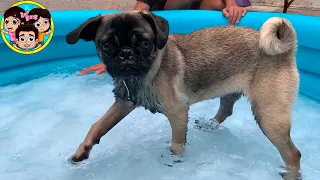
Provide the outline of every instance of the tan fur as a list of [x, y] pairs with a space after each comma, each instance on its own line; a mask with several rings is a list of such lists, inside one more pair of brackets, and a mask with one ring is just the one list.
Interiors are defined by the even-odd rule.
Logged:
[[[263, 25], [260, 30], [260, 39], [259, 44], [260, 48], [270, 55], [276, 55], [285, 53], [296, 48], [297, 41], [295, 37], [296, 37], [296, 32], [291, 30], [293, 27], [291, 23], [287, 20], [282, 18], [274, 17], [269, 19], [263, 24]], [[277, 36], [277, 35], [280, 36], [280, 41]]]
[[[163, 49], [158, 51], [158, 55], [142, 86], [139, 90], [138, 95], [143, 101], [142, 106], [150, 106], [156, 104], [164, 115], [168, 116], [172, 130], [172, 153], [177, 154], [183, 154], [186, 141], [189, 106], [199, 101], [220, 97], [220, 107], [216, 117], [221, 124], [232, 113], [234, 103], [244, 94], [251, 103], [253, 112], [256, 120], [263, 132], [279, 151], [288, 168], [297, 175], [300, 168], [300, 153], [293, 143], [290, 137], [290, 130], [293, 106], [299, 84], [299, 77], [295, 61], [296, 45], [296, 33], [289, 21], [281, 18], [272, 18], [264, 23], [260, 31], [243, 27], [225, 26], [221, 27], [207, 28], [185, 35], [170, 34], [167, 44]], [[71, 158], [76, 161], [81, 160], [81, 153], [87, 153], [77, 151]], [[87, 139], [100, 139], [106, 131], [98, 135], [89, 134]], [[94, 131], [100, 131], [104, 127], [99, 127]], [[131, 16], [140, 12], [130, 12]], [[95, 143], [89, 143], [90, 149]], [[102, 121], [108, 121], [106, 116]], [[123, 104], [121, 108], [128, 108]], [[127, 13], [119, 13], [124, 16]], [[126, 111], [123, 115], [130, 112]]]

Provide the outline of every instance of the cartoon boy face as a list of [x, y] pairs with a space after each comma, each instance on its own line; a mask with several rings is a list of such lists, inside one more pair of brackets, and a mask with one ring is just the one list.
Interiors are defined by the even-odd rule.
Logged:
[[40, 33], [43, 32], [47, 31], [50, 27], [50, 23], [49, 19], [40, 17], [34, 24], [37, 29], [38, 29]]
[[38, 41], [37, 36], [36, 38], [35, 32], [31, 31], [22, 31], [20, 32], [19, 33], [19, 37], [17, 37], [16, 42], [19, 47], [24, 49], [28, 50], [35, 47], [37, 45]]
[[7, 17], [4, 21], [4, 26], [7, 31], [11, 32], [15, 32], [15, 31], [21, 23], [21, 22], [18, 18], [11, 16]]

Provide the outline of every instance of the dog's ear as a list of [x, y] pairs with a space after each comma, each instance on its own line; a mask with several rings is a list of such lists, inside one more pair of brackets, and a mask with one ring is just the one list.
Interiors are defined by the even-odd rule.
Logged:
[[157, 45], [158, 49], [162, 49], [165, 45], [167, 42], [169, 34], [169, 24], [167, 20], [162, 17], [156, 15], [150, 12], [146, 11], [142, 11], [140, 12], [143, 18], [147, 20], [150, 24], [156, 36], [156, 47]]
[[100, 15], [98, 15], [98, 16], [90, 18], [74, 30], [68, 33], [66, 37], [66, 40], [68, 44], [74, 44], [80, 39], [82, 39], [86, 41], [92, 41], [94, 40], [98, 29], [100, 25], [102, 20], [102, 16]]

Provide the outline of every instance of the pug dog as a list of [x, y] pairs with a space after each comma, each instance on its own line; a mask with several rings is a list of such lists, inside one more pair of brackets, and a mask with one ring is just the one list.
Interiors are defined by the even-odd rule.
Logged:
[[153, 113], [163, 113], [168, 119], [172, 129], [171, 150], [173, 154], [180, 155], [184, 153], [187, 134], [188, 112], [191, 105], [198, 102], [214, 98], [220, 98], [220, 106], [215, 118], [221, 123], [232, 114], [234, 103], [243, 96], [247, 97], [251, 104], [255, 120], [265, 135], [278, 150], [287, 168], [297, 175], [299, 171], [301, 154], [290, 137], [290, 130], [293, 106], [299, 86], [299, 76], [296, 64], [295, 54], [297, 47], [296, 32], [292, 25], [287, 19], [275, 17], [268, 19], [262, 26], [260, 30], [236, 26], [223, 26], [206, 28], [187, 34], [169, 34], [169, 25], [167, 20], [148, 11], [127, 11], [114, 14], [102, 15], [90, 18], [66, 36], [67, 44], [74, 44], [80, 39], [94, 42], [99, 57], [106, 67], [113, 80], [115, 101], [106, 114], [93, 124], [84, 140], [70, 159], [75, 162], [88, 158], [90, 151], [95, 144], [99, 144], [100, 139], [113, 127], [133, 110], [138, 107], [143, 107]]

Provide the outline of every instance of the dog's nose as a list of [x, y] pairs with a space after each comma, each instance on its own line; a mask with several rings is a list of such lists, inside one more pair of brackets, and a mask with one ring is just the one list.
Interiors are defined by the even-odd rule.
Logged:
[[131, 59], [133, 57], [134, 53], [132, 49], [130, 48], [123, 48], [119, 53], [119, 57], [122, 59]]

